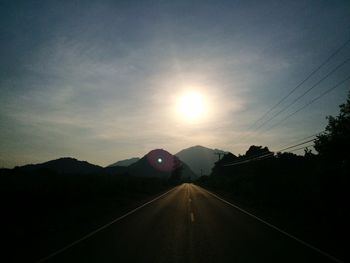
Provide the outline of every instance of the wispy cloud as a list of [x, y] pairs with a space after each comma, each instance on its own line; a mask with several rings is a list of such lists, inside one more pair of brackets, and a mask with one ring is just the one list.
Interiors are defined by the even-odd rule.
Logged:
[[[142, 155], [153, 148], [161, 147], [175, 153], [183, 148], [198, 144], [230, 150], [242, 154], [251, 143], [264, 144], [274, 147], [319, 130], [324, 124], [324, 116], [336, 111], [337, 107], [324, 104], [301, 117], [265, 133], [249, 128], [254, 121], [320, 62], [326, 53], [342, 40], [345, 32], [340, 25], [344, 25], [347, 4], [321, 5], [309, 14], [301, 14], [297, 19], [291, 15], [293, 10], [300, 10], [300, 4], [264, 4], [265, 9], [258, 3], [251, 5], [224, 2], [220, 5], [204, 2], [200, 5], [186, 1], [178, 2], [171, 4], [134, 5], [108, 2], [92, 2], [88, 5], [62, 4], [48, 4], [39, 9], [10, 6], [3, 9], [8, 12], [1, 17], [6, 27], [0, 27], [9, 40], [0, 43], [2, 55], [0, 81], [1, 86], [0, 137], [0, 165], [13, 165], [70, 155], [99, 164], [106, 165], [119, 159]], [[207, 113], [203, 120], [193, 123], [186, 122], [176, 111], [177, 99], [188, 90], [195, 90], [202, 93], [207, 103]], [[333, 96], [332, 105], [338, 105], [347, 91], [342, 88]], [[335, 18], [330, 24], [326, 14], [316, 11], [323, 8]], [[24, 16], [13, 15], [15, 10]], [[315, 31], [316, 27], [324, 30]]]

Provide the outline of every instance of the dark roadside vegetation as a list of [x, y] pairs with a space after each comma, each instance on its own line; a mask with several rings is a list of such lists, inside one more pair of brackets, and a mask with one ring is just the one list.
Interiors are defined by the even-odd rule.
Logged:
[[304, 156], [298, 156], [292, 153], [271, 153], [267, 147], [251, 146], [245, 155], [237, 157], [230, 153], [226, 154], [214, 167], [210, 176], [203, 176], [196, 183], [226, 197], [239, 206], [307, 242], [345, 261], [349, 259], [348, 253], [349, 207], [350, 196], [349, 191], [350, 151], [350, 93], [347, 102], [340, 106], [340, 113], [337, 117], [328, 116], [328, 124], [324, 132], [313, 141], [317, 154], [312, 153], [306, 148]]
[[143, 177], [131, 176], [124, 167], [104, 168], [70, 158], [63, 158], [40, 165], [32, 165], [11, 169], [2, 169], [0, 187], [1, 199], [1, 220], [2, 238], [6, 245], [5, 254], [8, 262], [34, 262], [72, 242], [140, 205], [166, 191], [179, 183], [180, 166], [173, 170], [172, 174], [166, 178], [154, 177]]

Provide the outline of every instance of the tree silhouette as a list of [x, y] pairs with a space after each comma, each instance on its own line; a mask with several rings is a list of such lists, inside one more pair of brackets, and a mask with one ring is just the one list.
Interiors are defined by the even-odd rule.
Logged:
[[249, 147], [249, 148], [246, 152], [245, 157], [254, 157], [261, 156], [266, 154], [273, 153], [269, 151], [268, 147], [258, 146], [253, 145]]
[[332, 162], [349, 166], [350, 152], [350, 91], [349, 93], [347, 102], [339, 106], [340, 107], [340, 111], [339, 115], [335, 117], [331, 116], [327, 116], [328, 123], [323, 134], [319, 135], [315, 141], [315, 148], [320, 156], [332, 161]]

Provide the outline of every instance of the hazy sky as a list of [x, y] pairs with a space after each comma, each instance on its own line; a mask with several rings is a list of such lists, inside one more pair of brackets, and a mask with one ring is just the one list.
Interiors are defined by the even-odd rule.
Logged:
[[[297, 103], [260, 129], [251, 128], [255, 121], [299, 83], [350, 37], [350, 1], [168, 1], [0, 1], [0, 167], [10, 167], [21, 164], [41, 162], [64, 156], [70, 156], [101, 165], [106, 165], [121, 159], [142, 155], [155, 148], [164, 148], [172, 153], [197, 144], [231, 151], [236, 154], [245, 152], [251, 144], [266, 145], [273, 151], [322, 130], [327, 123], [325, 116], [338, 114], [338, 105], [345, 101], [350, 85], [348, 81], [307, 108], [270, 130], [266, 129], [346, 77], [350, 72], [350, 63], [346, 64], [312, 90]], [[188, 91], [194, 91], [204, 96], [205, 112], [200, 120], [191, 122], [178, 113], [176, 106], [180, 97]], [[350, 43], [324, 67], [275, 110], [278, 111], [313, 85], [350, 55]]]

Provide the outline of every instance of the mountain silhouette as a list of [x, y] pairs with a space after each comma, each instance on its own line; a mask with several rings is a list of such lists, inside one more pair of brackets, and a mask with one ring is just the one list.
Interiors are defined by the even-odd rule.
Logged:
[[100, 166], [89, 163], [85, 161], [81, 161], [74, 158], [68, 157], [64, 157], [58, 159], [38, 164], [31, 164], [18, 167], [18, 166], [13, 169], [15, 172], [26, 173], [34, 173], [43, 170], [53, 172], [57, 174], [92, 174], [102, 172], [104, 169]]
[[199, 145], [188, 148], [182, 150], [176, 154], [175, 155], [181, 160], [187, 164], [192, 170], [192, 171], [198, 175], [200, 175], [202, 169], [202, 174], [205, 175], [209, 175], [214, 165], [218, 160], [218, 155], [214, 154], [217, 153], [222, 153], [222, 154], [226, 153], [225, 151], [216, 149], [211, 149]]
[[197, 177], [187, 164], [178, 159], [177, 157], [162, 149], [155, 149], [148, 153], [137, 162], [132, 164], [128, 167], [128, 171], [132, 176], [143, 177], [158, 177], [169, 178], [172, 174], [179, 164], [182, 168], [181, 175], [181, 180], [189, 180], [194, 179]]
[[80, 161], [74, 158], [68, 157], [65, 157], [49, 161], [44, 163], [36, 164], [30, 164], [22, 166], [17, 166], [14, 170], [21, 172], [34, 172], [40, 170], [48, 170], [55, 173], [60, 174], [91, 174], [100, 172], [104, 171], [102, 167], [94, 164], [89, 163], [85, 161]]
[[[113, 164], [112, 166], [103, 167], [69, 157], [65, 157], [38, 164], [30, 164], [22, 166], [18, 166], [13, 169], [1, 169], [1, 174], [30, 174], [34, 175], [39, 174], [46, 174], [69, 175], [78, 174], [83, 175], [87, 174], [116, 175], [126, 175], [138, 177], [152, 177], [169, 178], [176, 169], [181, 168], [181, 180], [192, 180], [197, 178], [196, 174], [192, 171], [188, 165], [183, 162], [177, 157], [162, 149], [157, 149], [151, 151], [142, 158], [128, 166], [122, 166]], [[117, 163], [125, 164], [127, 162], [122, 161]], [[135, 160], [138, 158], [133, 158], [125, 161]]]
[[137, 157], [135, 157], [133, 158], [127, 159], [118, 161], [106, 167], [112, 167], [117, 166], [126, 167], [134, 163], [135, 163], [141, 159]]

